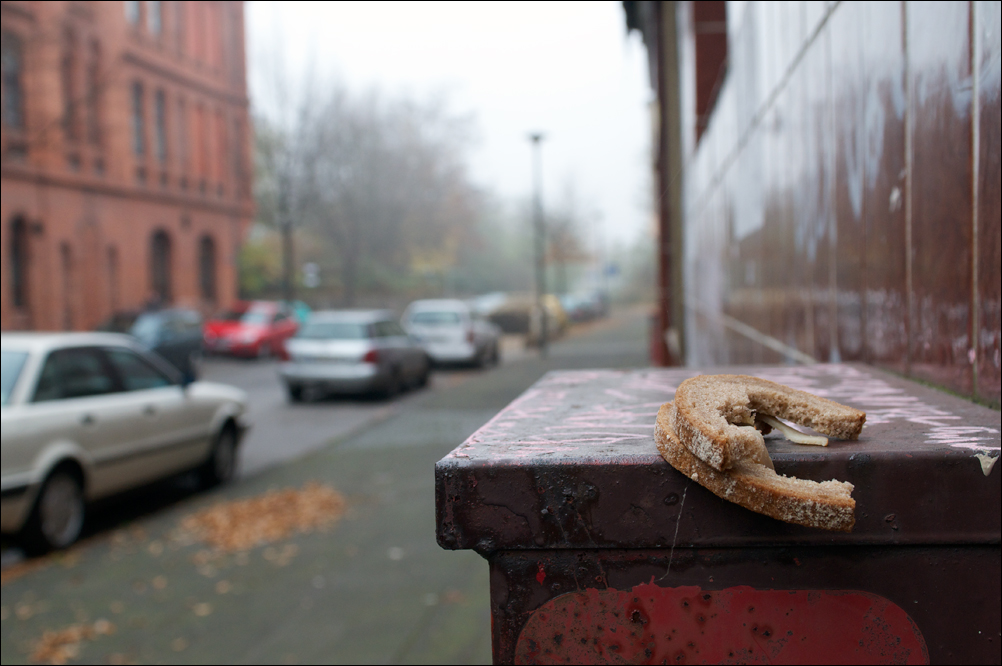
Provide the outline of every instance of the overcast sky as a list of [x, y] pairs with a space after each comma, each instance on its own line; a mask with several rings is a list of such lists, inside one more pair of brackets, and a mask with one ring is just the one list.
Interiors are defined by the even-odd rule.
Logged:
[[404, 94], [423, 101], [445, 92], [452, 113], [474, 115], [478, 140], [468, 159], [476, 183], [513, 203], [531, 194], [529, 131], [540, 130], [548, 136], [544, 144], [544, 204], [560, 200], [568, 182], [572, 181], [582, 203], [600, 219], [603, 239], [629, 241], [649, 228], [650, 100], [645, 50], [636, 33], [627, 38], [621, 2], [567, 3], [478, 3], [249, 2], [247, 7], [248, 49], [252, 103], [257, 109], [267, 109], [265, 78], [279, 50], [293, 81], [314, 63], [316, 77], [337, 76], [354, 91], [376, 87], [388, 95]]

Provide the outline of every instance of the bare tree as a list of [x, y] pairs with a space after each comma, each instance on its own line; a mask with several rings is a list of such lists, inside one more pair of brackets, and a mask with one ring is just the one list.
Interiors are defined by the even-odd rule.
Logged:
[[329, 239], [338, 256], [342, 299], [347, 306], [355, 303], [361, 287], [386, 287], [405, 280], [421, 267], [453, 265], [470, 235], [478, 214], [479, 193], [468, 181], [462, 154], [468, 132], [466, 120], [449, 116], [439, 104], [421, 105], [408, 100], [387, 100], [375, 92], [354, 96], [340, 86], [333, 85], [301, 120], [302, 169], [296, 186], [303, 223]]

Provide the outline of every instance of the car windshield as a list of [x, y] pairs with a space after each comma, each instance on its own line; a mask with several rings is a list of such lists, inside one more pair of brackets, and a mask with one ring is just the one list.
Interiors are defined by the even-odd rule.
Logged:
[[443, 326], [456, 325], [461, 323], [460, 313], [453, 311], [420, 311], [412, 314], [409, 318], [409, 323], [414, 324], [428, 326]]
[[2, 405], [8, 405], [14, 386], [29, 355], [24, 352], [10, 351], [4, 350], [0, 355], [0, 394]]
[[245, 324], [259, 325], [266, 324], [270, 321], [270, 316], [268, 312], [251, 309], [253, 310], [228, 311], [224, 312], [215, 319], [222, 321], [237, 322]]
[[133, 336], [146, 343], [156, 343], [161, 325], [161, 317], [154, 315], [141, 315], [132, 326], [129, 332]]
[[368, 327], [364, 324], [344, 322], [316, 321], [307, 322], [295, 336], [300, 339], [323, 340], [359, 340], [368, 338]]

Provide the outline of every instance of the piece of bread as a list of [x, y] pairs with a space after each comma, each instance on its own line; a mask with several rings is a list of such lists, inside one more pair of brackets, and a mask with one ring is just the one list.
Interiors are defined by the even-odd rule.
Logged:
[[851, 498], [852, 484], [835, 480], [818, 482], [779, 475], [767, 465], [748, 459], [734, 461], [731, 468], [725, 472], [715, 469], [688, 450], [676, 435], [672, 425], [673, 403], [665, 403], [660, 409], [656, 419], [655, 440], [662, 456], [676, 469], [720, 497], [756, 512], [786, 522], [829, 530], [848, 532], [853, 528], [855, 501]]
[[865, 412], [770, 381], [743, 375], [701, 375], [682, 382], [676, 391], [670, 427], [683, 445], [698, 458], [718, 471], [726, 471], [743, 461], [752, 461], [771, 467], [762, 434], [754, 427], [741, 427], [756, 425], [756, 416], [762, 414], [789, 420], [835, 438], [853, 440], [858, 438], [865, 421]]

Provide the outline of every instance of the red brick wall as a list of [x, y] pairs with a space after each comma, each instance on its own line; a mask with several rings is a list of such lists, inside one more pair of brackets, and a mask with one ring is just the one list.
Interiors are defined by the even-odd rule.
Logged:
[[[242, 2], [163, 2], [159, 34], [146, 14], [150, 3], [139, 2], [139, 22], [129, 23], [126, 2], [4, 2], [0, 14], [5, 43], [14, 34], [21, 42], [22, 127], [4, 123], [0, 140], [0, 264], [2, 271], [0, 322], [1, 329], [90, 329], [116, 310], [140, 308], [152, 293], [151, 252], [153, 234], [163, 230], [170, 240], [170, 275], [172, 302], [210, 310], [227, 305], [237, 294], [236, 255], [252, 213], [249, 122], [245, 70]], [[26, 307], [14, 307], [13, 223], [20, 218], [27, 222]], [[206, 236], [213, 239], [216, 254], [215, 275], [216, 301], [202, 299], [199, 257], [200, 242]], [[143, 85], [143, 155], [133, 152], [133, 84]], [[164, 99], [163, 131], [158, 133], [157, 93]]]

